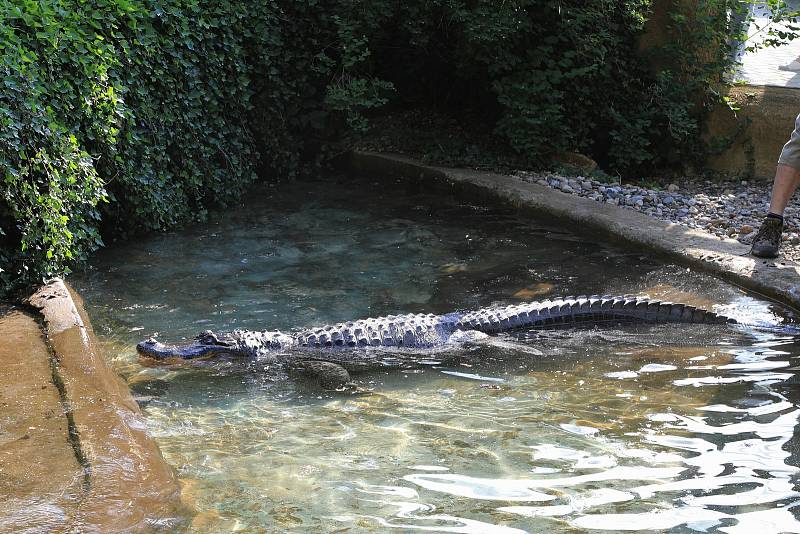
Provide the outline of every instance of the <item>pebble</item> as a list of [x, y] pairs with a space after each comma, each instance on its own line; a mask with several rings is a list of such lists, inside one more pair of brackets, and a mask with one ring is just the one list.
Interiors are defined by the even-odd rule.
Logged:
[[[613, 184], [603, 183], [583, 177], [570, 178], [551, 173], [536, 173], [521, 171], [515, 174], [521, 179], [612, 205], [618, 205], [639, 211], [652, 217], [703, 230], [721, 238], [732, 237], [747, 245], [751, 242], [767, 211], [771, 185], [770, 181], [723, 181], [717, 182], [683, 179], [669, 184], [665, 190], [652, 190], [628, 184]], [[786, 210], [782, 249], [783, 260], [800, 261], [800, 228], [796, 221], [800, 220], [800, 199], [796, 199]]]

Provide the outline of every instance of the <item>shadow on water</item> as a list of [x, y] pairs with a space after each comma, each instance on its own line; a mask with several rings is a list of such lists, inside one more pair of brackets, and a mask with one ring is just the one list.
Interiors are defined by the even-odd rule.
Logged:
[[360, 394], [329, 393], [284, 377], [260, 362], [213, 362], [204, 366], [147, 367], [135, 356], [134, 343], [154, 333], [170, 341], [192, 336], [200, 329], [289, 328], [383, 314], [422, 311], [435, 313], [570, 294], [636, 293], [725, 310], [740, 317], [772, 321], [792, 319], [788, 312], [707, 276], [659, 262], [640, 253], [577, 237], [566, 228], [533, 221], [508, 208], [479, 206], [439, 191], [338, 178], [313, 184], [297, 183], [254, 192], [244, 209], [213, 217], [207, 224], [104, 251], [93, 259], [90, 270], [71, 279], [85, 297], [97, 331], [104, 335], [110, 358], [144, 406], [150, 431], [183, 480], [185, 497], [198, 510], [189, 529], [200, 532], [256, 531], [261, 528], [301, 532], [361, 532], [390, 529], [472, 533], [607, 530], [750, 533], [754, 530], [800, 532], [796, 511], [798, 401], [793, 370], [800, 353], [796, 340], [778, 334], [724, 326], [632, 326], [539, 333], [523, 341], [502, 337], [478, 348], [461, 350], [454, 361], [413, 370], [384, 370], [357, 375]]

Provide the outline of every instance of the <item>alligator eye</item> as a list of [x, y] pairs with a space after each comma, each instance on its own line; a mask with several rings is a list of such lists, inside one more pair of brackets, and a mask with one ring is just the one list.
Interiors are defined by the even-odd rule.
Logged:
[[212, 330], [207, 330], [200, 333], [196, 338], [200, 343], [209, 345], [214, 344], [220, 344], [219, 340]]
[[157, 342], [154, 338], [150, 337], [152, 338], [148, 338], [144, 343], [150, 345], [156, 344]]

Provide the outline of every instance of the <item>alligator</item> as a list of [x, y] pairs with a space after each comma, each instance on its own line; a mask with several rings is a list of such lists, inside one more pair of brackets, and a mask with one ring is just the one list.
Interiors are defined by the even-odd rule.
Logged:
[[515, 305], [489, 307], [467, 312], [454, 312], [442, 315], [424, 314], [410, 314], [364, 319], [292, 332], [236, 330], [219, 334], [209, 331], [202, 332], [190, 344], [173, 346], [163, 344], [151, 338], [138, 344], [137, 351], [144, 356], [157, 359], [206, 359], [224, 355], [249, 357], [280, 366], [287, 371], [298, 371], [316, 377], [325, 389], [341, 389], [350, 384], [350, 372], [386, 367], [412, 367], [424, 364], [432, 351], [440, 351], [460, 345], [479, 342], [492, 334], [525, 332], [533, 329], [604, 323], [699, 323], [708, 324], [737, 323], [734, 319], [686, 304], [665, 302], [642, 297], [616, 296], [587, 296], [558, 298]]

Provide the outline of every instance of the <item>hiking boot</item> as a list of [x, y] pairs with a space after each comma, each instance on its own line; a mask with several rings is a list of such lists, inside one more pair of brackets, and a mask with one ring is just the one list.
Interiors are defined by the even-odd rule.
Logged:
[[766, 217], [763, 222], [752, 242], [751, 254], [758, 257], [767, 258], [774, 258], [778, 256], [778, 251], [781, 239], [781, 235], [783, 227], [783, 220], [773, 217]]

